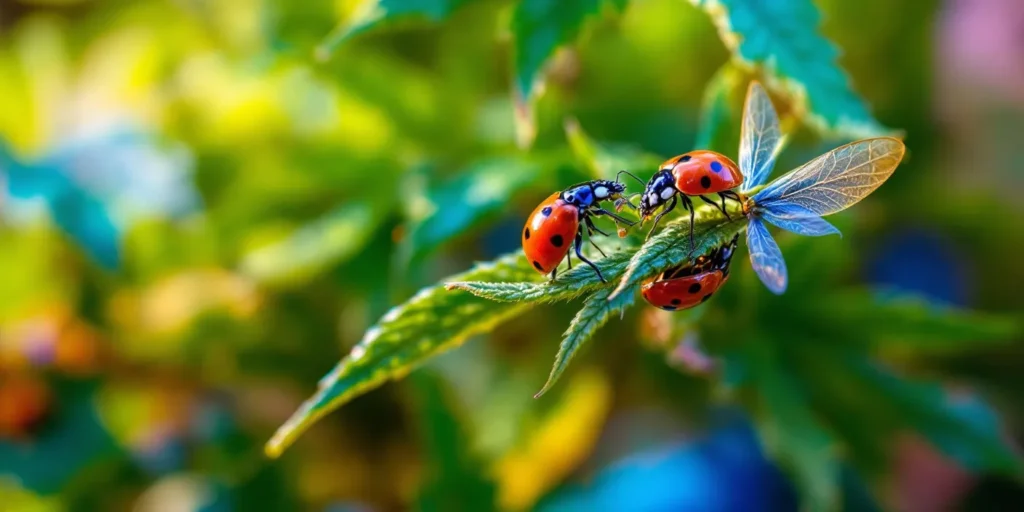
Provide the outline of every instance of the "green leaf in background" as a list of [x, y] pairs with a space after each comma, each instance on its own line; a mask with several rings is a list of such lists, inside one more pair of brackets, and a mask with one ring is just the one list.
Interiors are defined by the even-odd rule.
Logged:
[[334, 48], [355, 36], [382, 25], [398, 21], [414, 19], [421, 19], [436, 23], [443, 20], [453, 11], [470, 0], [363, 0], [350, 20], [343, 22], [332, 31], [316, 50], [317, 58], [323, 60], [327, 60]]
[[488, 478], [485, 464], [470, 448], [470, 433], [466, 427], [468, 420], [466, 413], [452, 394], [450, 387], [441, 376], [432, 371], [422, 371], [411, 377], [422, 427], [420, 435], [426, 450], [426, 459], [432, 467], [426, 472], [429, 476], [419, 492], [417, 510], [424, 512], [441, 512], [458, 510], [481, 511], [494, 510], [496, 495], [495, 483]]
[[[515, 59], [516, 83], [520, 96], [527, 102], [531, 100], [541, 79], [540, 76], [545, 63], [558, 47], [575, 39], [587, 18], [599, 13], [606, 0], [521, 0], [516, 7], [512, 19], [512, 30], [515, 37]], [[609, 2], [619, 9], [625, 6], [625, 0], [617, 0]]]
[[823, 429], [814, 416], [805, 395], [803, 384], [787, 372], [774, 352], [775, 344], [754, 342], [746, 345], [748, 356], [744, 365], [750, 372], [753, 386], [759, 394], [762, 409], [758, 426], [768, 451], [794, 474], [798, 486], [811, 510], [830, 510], [835, 508], [839, 498], [839, 466], [831, 434]]
[[915, 354], [936, 353], [954, 353], [977, 349], [982, 345], [1004, 345], [1012, 342], [1019, 333], [1019, 325], [1009, 317], [988, 313], [976, 312], [937, 305], [923, 298], [905, 295], [888, 297], [877, 297], [865, 291], [845, 291], [831, 296], [817, 303], [820, 308], [815, 314], [825, 315], [825, 309], [829, 309], [828, 316], [837, 333], [856, 333], [856, 341], [867, 341], [889, 352], [911, 352]]
[[[423, 289], [408, 301], [387, 313], [331, 372], [320, 380], [317, 393], [302, 405], [265, 446], [268, 457], [276, 458], [303, 432], [320, 418], [355, 397], [379, 386], [389, 380], [399, 378], [430, 357], [457, 346], [471, 336], [489, 331], [498, 324], [526, 310], [529, 304], [496, 304], [461, 291], [446, 291], [439, 285]], [[482, 264], [454, 278], [465, 280], [524, 281], [542, 279], [521, 254], [507, 256], [491, 263]]]
[[742, 106], [748, 82], [746, 74], [731, 62], [720, 68], [706, 88], [701, 107], [700, 129], [696, 138], [695, 147], [716, 151], [738, 160], [738, 151], [740, 139]]
[[479, 162], [466, 169], [455, 178], [428, 192], [424, 201], [417, 202], [410, 214], [413, 218], [406, 241], [410, 261], [423, 257], [445, 242], [498, 215], [508, 207], [508, 203], [520, 192], [528, 187], [538, 188], [544, 166], [542, 162], [521, 157], [498, 157]]
[[875, 120], [864, 103], [852, 89], [848, 77], [837, 63], [838, 49], [819, 33], [820, 16], [816, 6], [809, 0], [690, 0], [709, 14], [719, 31], [721, 39], [738, 61], [750, 66], [761, 66], [765, 69], [768, 87], [791, 98], [791, 102], [798, 114], [820, 131], [842, 137], [861, 138], [893, 134], [890, 130]]
[[283, 240], [248, 253], [241, 262], [242, 271], [249, 276], [264, 283], [305, 282], [329, 265], [337, 265], [343, 263], [360, 252], [380, 225], [384, 217], [383, 209], [369, 202], [360, 201], [340, 206], [323, 217], [297, 229]]
[[912, 380], [872, 360], [862, 350], [817, 340], [805, 340], [796, 347], [787, 347], [787, 367], [801, 380], [820, 414], [843, 438], [850, 448], [850, 455], [873, 466], [884, 465], [891, 456], [879, 439], [895, 439], [896, 435], [916, 432], [929, 441], [940, 451], [971, 470], [979, 472], [992, 471], [1006, 475], [1021, 476], [1021, 457], [1010, 448], [994, 414], [978, 414], [987, 410], [985, 405], [958, 400], [939, 384]]
[[586, 300], [583, 307], [575, 316], [565, 334], [556, 357], [555, 363], [547, 380], [543, 387], [534, 397], [539, 397], [548, 391], [557, 381], [582, 344], [589, 340], [598, 329], [606, 323], [610, 316], [616, 313], [620, 313], [633, 304], [635, 293], [627, 293], [621, 294], [613, 300], [609, 300], [611, 288], [607, 287], [598, 291]]
[[514, 38], [515, 56], [515, 82], [513, 96], [515, 103], [515, 121], [518, 145], [524, 148], [531, 144], [536, 134], [536, 119], [532, 104], [541, 85], [544, 65], [555, 52], [557, 48], [574, 40], [589, 17], [599, 14], [604, 4], [608, 3], [620, 11], [624, 8], [627, 0], [520, 0], [512, 15], [511, 27]]
[[[959, 403], [953, 400], [942, 387], [936, 384], [908, 380], [864, 358], [846, 358], [848, 368], [863, 386], [865, 392], [881, 403], [878, 407], [884, 410], [891, 410], [909, 426], [921, 434], [942, 452], [974, 471], [993, 471], [1012, 476], [1021, 476], [1023, 467], [1020, 455], [1011, 451], [996, 419], [993, 414], [979, 414], [965, 410], [963, 400]], [[977, 405], [966, 404], [977, 410]]]
[[[615, 179], [618, 171], [623, 170], [631, 171], [655, 169], [665, 159], [656, 155], [645, 152], [634, 146], [615, 146], [597, 143], [581, 128], [577, 120], [570, 118], [565, 121], [564, 126], [567, 140], [576, 159], [585, 165], [595, 179]], [[641, 186], [637, 183], [630, 183], [630, 188]], [[631, 179], [626, 176], [622, 179]]]

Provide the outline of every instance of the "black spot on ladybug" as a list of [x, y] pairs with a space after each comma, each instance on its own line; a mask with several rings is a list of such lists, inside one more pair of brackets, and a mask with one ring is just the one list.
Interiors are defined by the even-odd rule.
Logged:
[[698, 283], [694, 283], [688, 289], [689, 293], [694, 294], [698, 293], [701, 289], [701, 285]]
[[673, 311], [677, 309], [676, 308], [675, 306], [662, 306], [662, 309], [669, 311]]
[[527, 239], [529, 239], [531, 235], [529, 228], [526, 228], [524, 232], [524, 237]]
[[533, 266], [539, 271], [543, 272], [543, 269], [541, 265], [537, 261], [533, 261]]
[[701, 177], [700, 183], [702, 187], [706, 189], [710, 187], [712, 183], [710, 178], [706, 175]]
[[710, 293], [706, 295], [701, 299], [701, 303], [705, 302], [710, 299], [713, 294], [714, 293]]
[[553, 209], [549, 206], [545, 207], [544, 207], [541, 212], [544, 216], [548, 216], [551, 214], [552, 210]]
[[563, 245], [564, 241], [563, 237], [560, 235], [555, 235], [550, 238], [550, 243], [556, 247], [560, 247]]
[[677, 306], [681, 304], [681, 300], [679, 299], [672, 299], [671, 302], [672, 305], [676, 305]]
[[712, 161], [710, 165], [712, 171], [716, 172], [716, 173], [720, 172], [723, 168], [722, 164], [718, 161]]

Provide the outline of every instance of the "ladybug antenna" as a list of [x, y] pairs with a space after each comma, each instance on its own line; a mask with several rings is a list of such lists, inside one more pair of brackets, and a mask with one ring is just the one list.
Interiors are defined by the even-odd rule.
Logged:
[[644, 182], [634, 175], [626, 170], [621, 170], [617, 173], [615, 182], [619, 182], [622, 174], [625, 174], [631, 177], [641, 184], [641, 185], [645, 185], [645, 182]]

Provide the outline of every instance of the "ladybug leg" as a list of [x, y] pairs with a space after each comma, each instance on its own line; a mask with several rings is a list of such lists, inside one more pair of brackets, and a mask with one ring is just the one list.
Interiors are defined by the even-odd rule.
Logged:
[[636, 205], [629, 201], [629, 198], [623, 197], [615, 201], [614, 205], [616, 211], [621, 211], [622, 206], [627, 206], [634, 211], [638, 209]]
[[718, 203], [711, 200], [703, 195], [698, 196], [706, 203], [711, 205], [720, 210], [727, 219], [731, 221], [731, 217], [728, 214], [725, 207], [724, 200], [725, 202], [724, 196], [722, 199], [722, 203], [720, 206]]
[[566, 256], [567, 266], [568, 264], [568, 269], [571, 270], [572, 268], [572, 263], [571, 259], [570, 252], [567, 251]]
[[732, 190], [729, 190], [718, 193], [723, 199], [723, 207], [727, 198], [732, 199], [742, 206], [743, 200], [739, 194]]
[[584, 218], [586, 223], [588, 227], [588, 234], [592, 237], [594, 231], [604, 236], [609, 236], [607, 233], [601, 230], [594, 225], [592, 219], [588, 216]]
[[[673, 195], [671, 200], [667, 203], [665, 209], [660, 212], [655, 218], [655, 220], [645, 240], [649, 240], [655, 231], [656, 227], [663, 216], [674, 209], [677, 203], [677, 199], [676, 195]], [[686, 204], [686, 200], [684, 198], [684, 208]]]
[[685, 209], [689, 210], [690, 214], [689, 236], [691, 252], [695, 249], [694, 236], [695, 208], [693, 204], [691, 199], [687, 196], [683, 195], [682, 198], [683, 205]]
[[583, 255], [581, 250], [583, 241], [582, 238], [582, 229], [579, 229], [575, 238], [575, 248], [576, 257], [591, 267], [597, 274], [602, 283], [607, 283], [600, 270], [595, 264], [590, 261]]
[[628, 226], [632, 226], [636, 224], [635, 222], [629, 220], [601, 208], [594, 208], [592, 211], [594, 215], [605, 215], [610, 217], [616, 222], [624, 224]]

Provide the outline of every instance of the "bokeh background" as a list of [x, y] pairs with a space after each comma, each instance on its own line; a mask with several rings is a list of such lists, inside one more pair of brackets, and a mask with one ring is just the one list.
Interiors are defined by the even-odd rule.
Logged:
[[[594, 13], [547, 63], [543, 90], [527, 113], [515, 93], [516, 1], [382, 2], [387, 7], [413, 5], [429, 15], [365, 30], [329, 49], [320, 46], [331, 33], [368, 12], [352, 0], [4, 0], [0, 2], [0, 511], [439, 510], [789, 510], [826, 501], [846, 510], [1001, 510], [1024, 501], [1014, 450], [1024, 435], [1024, 356], [1017, 322], [1024, 319], [1024, 202], [1024, 5], [1017, 0], [815, 1], [822, 33], [841, 49], [839, 62], [879, 123], [905, 133], [908, 155], [893, 177], [864, 203], [831, 218], [845, 236], [816, 239], [779, 235], [794, 285], [780, 298], [760, 287], [740, 251], [729, 286], [704, 308], [672, 316], [640, 304], [599, 331], [553, 391], [534, 401], [577, 303], [540, 307], [351, 402], [318, 423], [278, 460], [265, 458], [263, 444], [378, 318], [422, 287], [518, 248], [523, 218], [550, 192], [592, 176], [585, 155], [569, 146], [566, 119], [612, 156], [677, 155], [694, 147], [707, 89], [730, 57], [707, 13], [686, 1], [594, 2]], [[797, 134], [777, 167], [786, 170], [844, 141], [795, 122]], [[645, 179], [654, 169], [632, 168]]]

